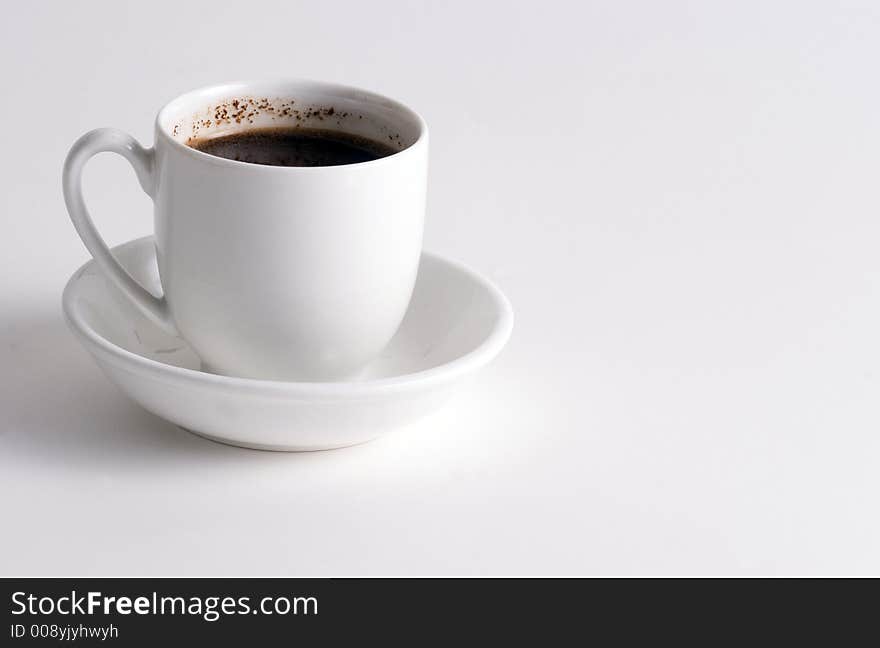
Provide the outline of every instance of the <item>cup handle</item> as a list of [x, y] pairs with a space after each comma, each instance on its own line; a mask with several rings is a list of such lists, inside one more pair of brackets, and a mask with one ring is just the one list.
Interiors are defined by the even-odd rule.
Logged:
[[110, 128], [103, 128], [88, 132], [77, 140], [68, 153], [63, 170], [63, 192], [66, 205], [73, 224], [86, 247], [105, 274], [147, 318], [171, 334], [178, 334], [169, 315], [167, 303], [164, 297], [157, 298], [136, 281], [117, 261], [96, 229], [85, 204], [82, 192], [82, 171], [90, 158], [100, 152], [114, 152], [126, 158], [132, 166], [144, 191], [152, 198], [155, 187], [155, 153], [153, 148], [145, 149], [133, 137], [122, 131]]

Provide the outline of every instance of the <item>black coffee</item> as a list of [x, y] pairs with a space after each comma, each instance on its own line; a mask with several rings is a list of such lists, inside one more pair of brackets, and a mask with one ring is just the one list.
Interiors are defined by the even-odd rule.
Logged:
[[380, 142], [352, 134], [329, 130], [302, 128], [260, 128], [222, 136], [191, 139], [186, 143], [196, 150], [222, 158], [261, 165], [314, 167], [351, 164], [378, 159], [393, 154], [398, 150]]

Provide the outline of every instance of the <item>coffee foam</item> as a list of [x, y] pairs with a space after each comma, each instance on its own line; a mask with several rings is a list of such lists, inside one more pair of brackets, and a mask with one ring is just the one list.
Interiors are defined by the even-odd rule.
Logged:
[[174, 139], [184, 144], [195, 140], [229, 135], [256, 128], [300, 128], [337, 130], [386, 143], [395, 150], [403, 150], [415, 142], [418, 132], [407, 132], [398, 125], [392, 126], [393, 115], [385, 113], [381, 106], [365, 105], [345, 97], [334, 97], [326, 101], [311, 103], [291, 98], [239, 95], [212, 102], [200, 111], [172, 121], [164, 126]]

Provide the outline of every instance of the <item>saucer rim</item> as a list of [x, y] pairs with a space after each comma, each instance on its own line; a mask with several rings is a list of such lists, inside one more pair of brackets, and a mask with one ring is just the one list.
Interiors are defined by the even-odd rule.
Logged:
[[[283, 381], [218, 375], [168, 364], [142, 356], [117, 345], [95, 331], [84, 319], [74, 301], [78, 282], [90, 267], [101, 273], [94, 260], [90, 259], [76, 270], [67, 281], [62, 296], [62, 308], [68, 325], [90, 350], [100, 352], [103, 359], [126, 371], [133, 372], [136, 367], [141, 373], [158, 374], [188, 383], [209, 384], [216, 387], [264, 394], [270, 392], [286, 396], [349, 396], [359, 394], [418, 389], [453, 380], [478, 369], [490, 362], [505, 346], [512, 332], [514, 319], [513, 310], [509, 300], [492, 281], [460, 262], [423, 250], [422, 255], [465, 275], [470, 280], [485, 289], [496, 308], [498, 318], [493, 328], [480, 344], [466, 353], [440, 365], [419, 371], [371, 380], [359, 381], [316, 382]], [[126, 248], [146, 245], [154, 241], [154, 236], [149, 235], [115, 246], [111, 250], [114, 254]]]

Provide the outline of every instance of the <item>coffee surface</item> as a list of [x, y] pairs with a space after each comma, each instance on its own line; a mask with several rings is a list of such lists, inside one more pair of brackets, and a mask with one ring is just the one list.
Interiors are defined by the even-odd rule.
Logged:
[[191, 139], [186, 144], [199, 151], [219, 157], [237, 161], [263, 165], [313, 167], [351, 164], [378, 159], [394, 153], [398, 150], [380, 142], [356, 135], [330, 130], [302, 128], [260, 128], [222, 136]]

